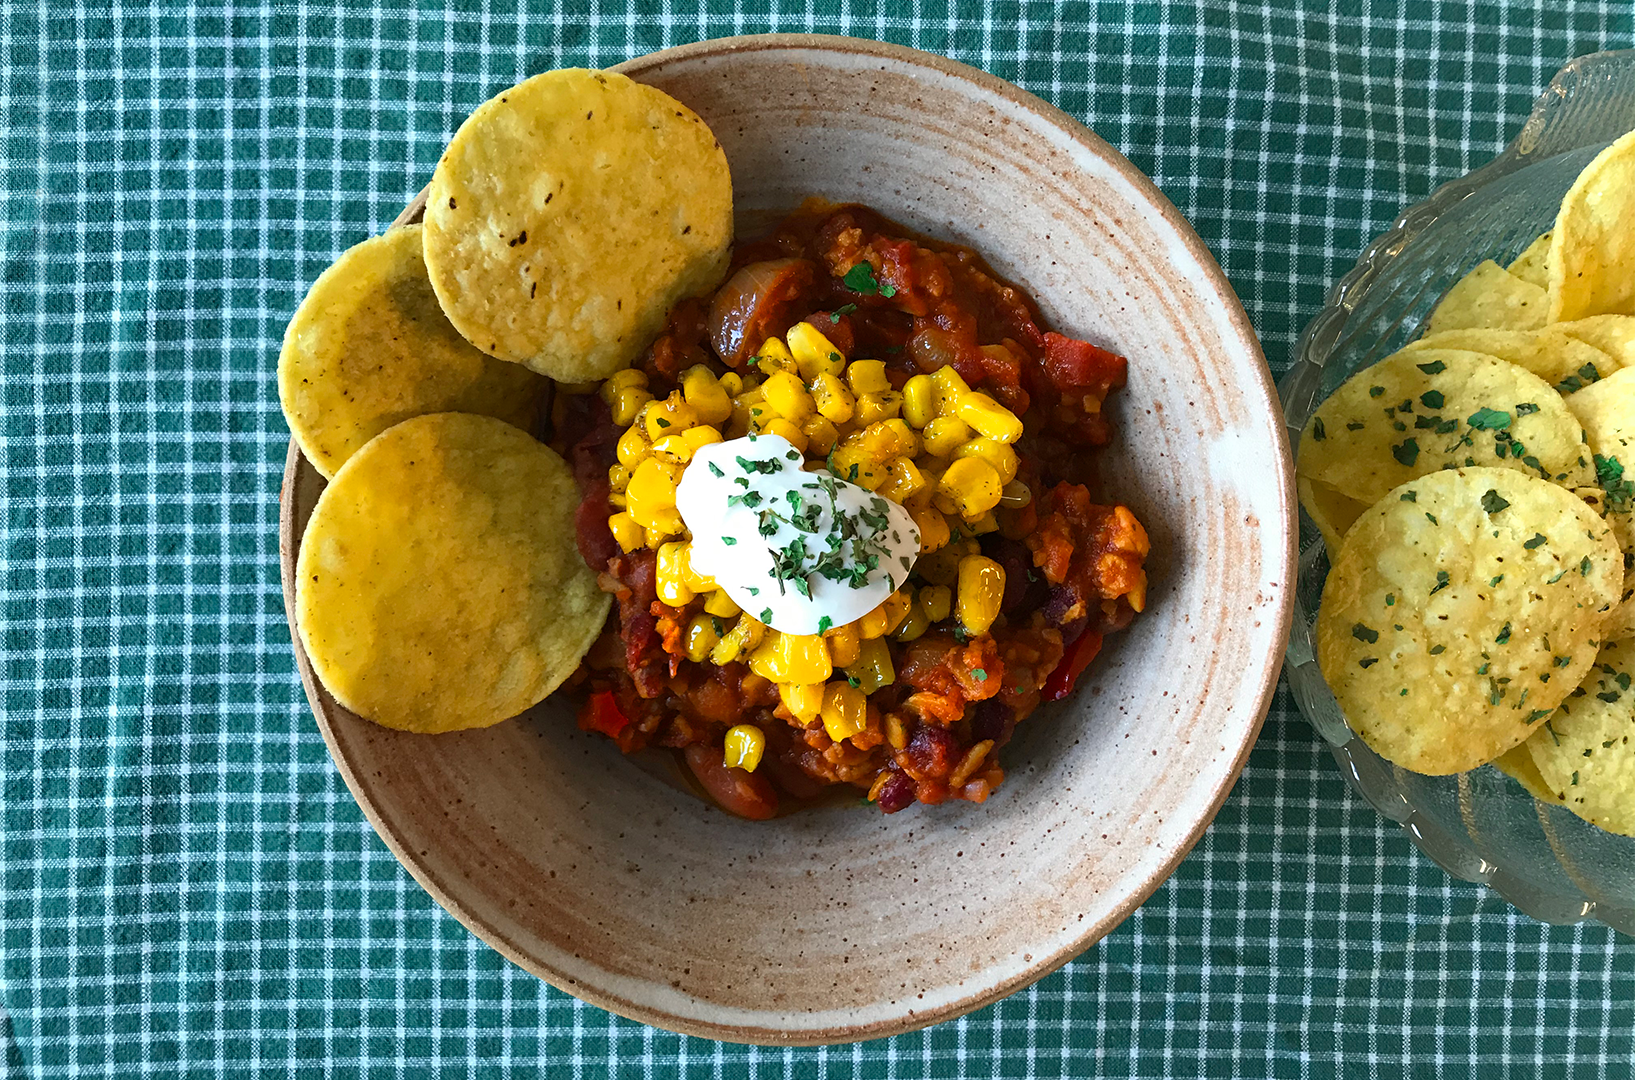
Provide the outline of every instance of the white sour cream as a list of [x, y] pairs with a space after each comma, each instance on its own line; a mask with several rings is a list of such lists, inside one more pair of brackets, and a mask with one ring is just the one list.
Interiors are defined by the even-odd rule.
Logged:
[[707, 445], [695, 452], [677, 488], [676, 507], [692, 535], [691, 564], [697, 573], [711, 577], [742, 609], [778, 631], [809, 635], [856, 620], [876, 607], [908, 577], [918, 555], [920, 534], [908, 512], [899, 504], [824, 471], [804, 472], [802, 455], [783, 437], [763, 434]]

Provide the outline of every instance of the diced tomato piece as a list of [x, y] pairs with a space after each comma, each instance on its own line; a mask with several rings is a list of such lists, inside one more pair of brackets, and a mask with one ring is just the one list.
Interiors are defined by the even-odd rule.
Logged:
[[1123, 386], [1127, 379], [1127, 360], [1123, 357], [1083, 341], [1069, 338], [1054, 332], [1044, 334], [1043, 371], [1055, 388], [1065, 393], [1093, 393], [1102, 399], [1110, 389]]

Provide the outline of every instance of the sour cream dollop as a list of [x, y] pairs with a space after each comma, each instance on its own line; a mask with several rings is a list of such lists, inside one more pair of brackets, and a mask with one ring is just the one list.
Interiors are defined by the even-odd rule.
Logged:
[[783, 633], [812, 634], [853, 621], [875, 608], [909, 576], [919, 552], [920, 533], [904, 507], [827, 471], [803, 472], [803, 456], [786, 439], [773, 435], [754, 435], [705, 446], [695, 452], [678, 485], [675, 504], [692, 537], [691, 564], [696, 573], [709, 576], [746, 612]]

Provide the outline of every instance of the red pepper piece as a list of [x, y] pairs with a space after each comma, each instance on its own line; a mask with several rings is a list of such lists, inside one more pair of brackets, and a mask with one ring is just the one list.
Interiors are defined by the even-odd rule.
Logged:
[[591, 694], [580, 709], [577, 725], [583, 730], [600, 732], [615, 739], [623, 729], [629, 725], [630, 721], [619, 708], [612, 691], [602, 691]]
[[1040, 694], [1043, 701], [1054, 701], [1065, 697], [1073, 691], [1077, 679], [1099, 652], [1103, 641], [1103, 636], [1100, 632], [1086, 630], [1078, 639], [1068, 646], [1061, 661], [1048, 678]]

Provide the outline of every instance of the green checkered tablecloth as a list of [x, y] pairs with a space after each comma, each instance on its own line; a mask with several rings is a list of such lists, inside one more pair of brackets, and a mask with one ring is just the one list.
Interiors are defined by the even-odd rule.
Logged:
[[1635, 1049], [1635, 945], [1598, 926], [1544, 927], [1479, 888], [1450, 880], [1349, 791], [1284, 692], [1218, 821], [1168, 883], [1106, 940], [1032, 988], [956, 1022], [890, 1040], [828, 1049], [767, 1051], [678, 1037], [608, 1016], [515, 970], [432, 903], [374, 836], [331, 765], [294, 673], [277, 577], [277, 494], [286, 436], [271, 378], [282, 328], [304, 289], [339, 251], [386, 224], [421, 185], [458, 120], [497, 88], [554, 65], [603, 64], [696, 38], [779, 29], [853, 33], [941, 52], [1016, 82], [1084, 120], [1148, 172], [1193, 222], [1236, 286], [1278, 371], [1330, 283], [1400, 208], [1495, 154], [1559, 64], [1578, 53], [1635, 44], [1629, 5], [1379, 0], [1109, 0], [1105, 2], [742, 0], [519, 8], [514, 0], [354, 0], [333, 13], [324, 5], [112, 0], [112, 7], [0, 0], [0, 264], [5, 376], [0, 461], [4, 501], [3, 854], [0, 858], [0, 1075], [794, 1077], [1333, 1076], [1629, 1077]]

